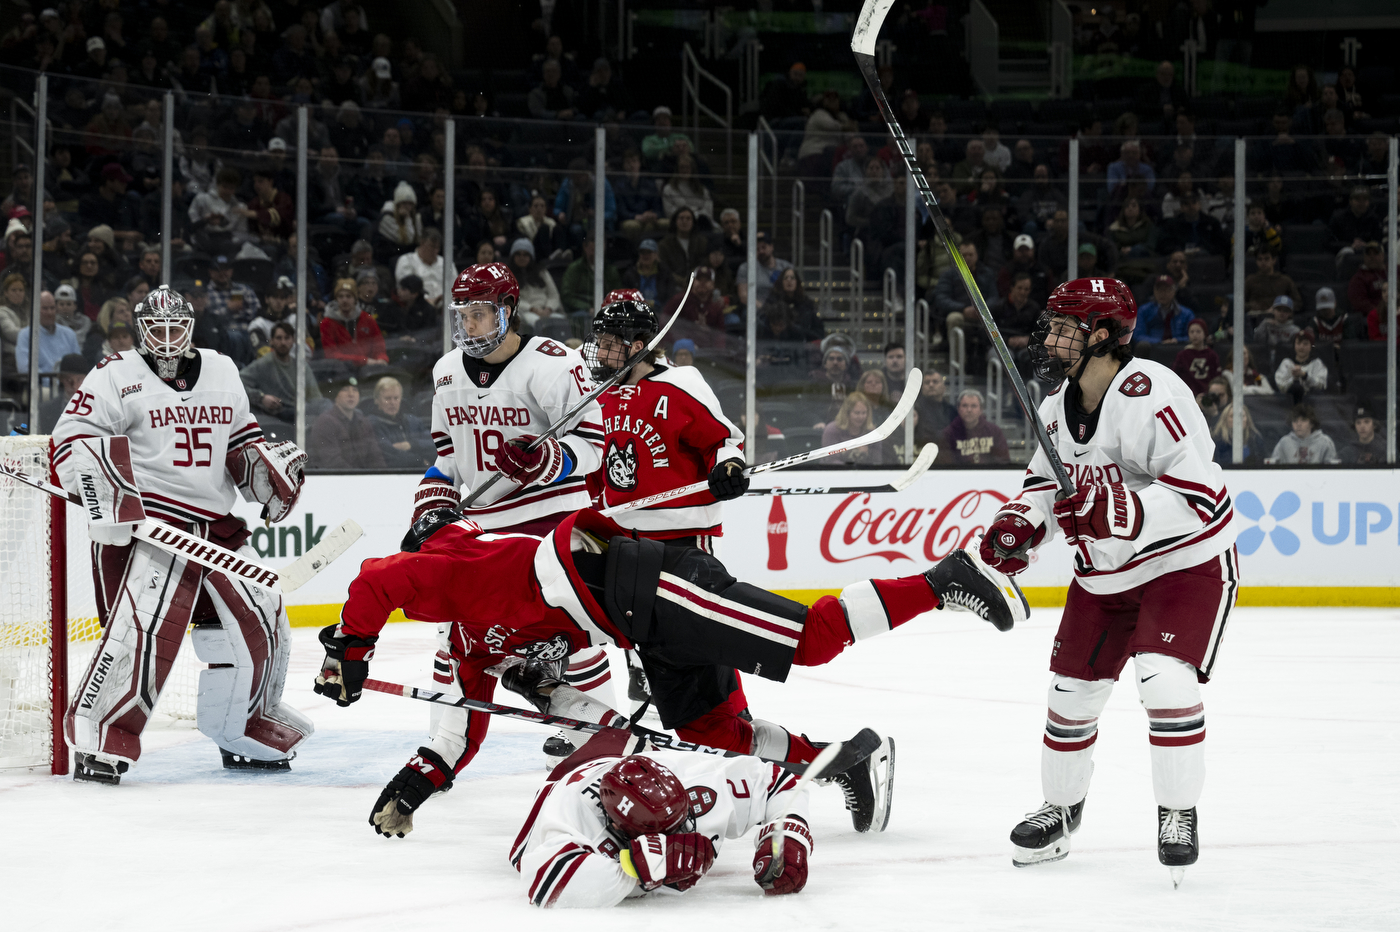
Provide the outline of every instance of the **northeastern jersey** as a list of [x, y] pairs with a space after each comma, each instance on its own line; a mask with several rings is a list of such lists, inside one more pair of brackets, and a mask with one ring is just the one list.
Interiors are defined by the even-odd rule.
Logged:
[[[1194, 566], [1230, 549], [1236, 540], [1232, 505], [1220, 466], [1212, 461], [1215, 449], [1207, 424], [1188, 386], [1169, 368], [1147, 360], [1133, 359], [1122, 367], [1110, 383], [1095, 416], [1066, 417], [1068, 382], [1041, 403], [1040, 413], [1058, 454], [1078, 489], [1098, 483], [1120, 483], [1140, 496], [1144, 523], [1137, 540], [1088, 540], [1076, 545], [1075, 571], [1079, 584], [1091, 594], [1119, 593], [1165, 574]], [[1038, 449], [1028, 468], [1020, 499], [1031, 502], [1048, 517], [1046, 542], [1060, 531], [1052, 513], [1058, 487], [1044, 451]]]
[[[543, 907], [596, 907], [613, 905], [644, 893], [635, 877], [624, 870], [618, 856], [629, 840], [611, 830], [600, 801], [599, 786], [603, 775], [623, 758], [622, 740], [608, 732], [595, 738], [551, 774], [551, 778], [538, 793], [526, 821], [511, 848], [510, 859], [526, 885], [530, 903]], [[725, 757], [681, 751], [645, 751], [646, 755], [672, 770], [685, 788], [690, 812], [678, 831], [700, 832], [711, 839], [718, 857], [725, 840], [741, 838], [752, 830], [789, 814], [807, 818], [807, 791], [795, 792], [798, 778], [775, 765], [750, 756]], [[604, 756], [588, 754], [601, 743], [617, 746], [598, 749]], [[654, 892], [663, 896], [675, 892], [663, 886]], [[748, 870], [749, 857], [746, 853], [743, 868]], [[632, 737], [624, 731], [619, 733], [621, 739]]]
[[163, 381], [138, 351], [130, 350], [104, 358], [89, 374], [53, 430], [54, 463], [62, 484], [72, 489], [71, 444], [80, 438], [128, 436], [134, 476], [146, 513], [157, 520], [178, 524], [213, 521], [226, 516], [238, 497], [238, 489], [225, 464], [226, 455], [263, 438], [235, 364], [229, 358], [209, 349], [197, 349], [182, 375]]
[[[518, 351], [502, 363], [491, 364], [456, 350], [441, 358], [433, 370], [435, 388], [431, 430], [438, 457], [434, 468], [454, 483], [465, 496], [497, 473], [492, 453], [515, 437], [541, 434], [593, 387], [579, 354], [550, 339], [533, 337], [522, 340]], [[485, 529], [509, 527], [588, 507], [589, 499], [585, 477], [600, 466], [603, 437], [600, 410], [595, 400], [578, 413], [556, 437], [574, 463], [570, 474], [549, 486], [520, 486], [504, 478], [463, 512]]]
[[[743, 458], [742, 434], [723, 414], [717, 397], [695, 367], [658, 367], [633, 385], [617, 385], [600, 396], [604, 431], [603, 468], [589, 478], [589, 488], [601, 509], [705, 480], [718, 461]], [[619, 526], [645, 536], [660, 539], [722, 534], [720, 505], [707, 490], [647, 508], [625, 512], [613, 518]]]

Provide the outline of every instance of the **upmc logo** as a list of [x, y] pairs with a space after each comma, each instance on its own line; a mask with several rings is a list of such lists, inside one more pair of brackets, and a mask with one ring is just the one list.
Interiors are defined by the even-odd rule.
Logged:
[[855, 493], [844, 498], [825, 522], [820, 540], [820, 554], [829, 563], [843, 563], [867, 557], [882, 557], [891, 563], [900, 560], [935, 562], [955, 549], [965, 548], [977, 542], [994, 514], [1009, 498], [994, 489], [964, 491], [945, 503], [931, 508], [910, 507], [902, 508], [872, 506], [871, 494]]

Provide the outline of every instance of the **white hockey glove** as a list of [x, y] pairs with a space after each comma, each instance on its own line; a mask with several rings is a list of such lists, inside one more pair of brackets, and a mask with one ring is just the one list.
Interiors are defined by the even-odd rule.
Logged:
[[80, 439], [73, 443], [66, 471], [72, 476], [72, 491], [78, 495], [89, 522], [89, 536], [96, 543], [112, 546], [125, 546], [131, 542], [132, 531], [147, 518], [134, 479], [128, 438], [122, 434], [113, 437]]
[[256, 501], [265, 505], [263, 516], [276, 524], [294, 509], [304, 482], [303, 470], [308, 458], [306, 453], [289, 440], [275, 443], [258, 442], [247, 445], [227, 457], [226, 466], [243, 493], [245, 500]]

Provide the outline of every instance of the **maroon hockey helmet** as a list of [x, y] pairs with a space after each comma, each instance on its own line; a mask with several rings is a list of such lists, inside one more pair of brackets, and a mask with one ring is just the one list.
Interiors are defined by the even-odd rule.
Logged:
[[604, 307], [605, 306], [621, 301], [630, 301], [650, 306], [641, 290], [635, 289], [614, 289], [608, 293], [603, 302]]
[[1117, 337], [1085, 348], [1084, 355], [1104, 355], [1118, 345], [1127, 346], [1131, 341], [1137, 319], [1137, 305], [1129, 287], [1118, 279], [1090, 277], [1072, 280], [1059, 285], [1050, 295], [1032, 338], [1031, 353], [1036, 372], [1042, 378], [1058, 383], [1067, 373], [1067, 363], [1052, 352], [1046, 344], [1055, 318], [1061, 316], [1074, 318], [1086, 339], [1106, 320], [1115, 321]]
[[[501, 344], [509, 329], [510, 314], [518, 305], [520, 291], [517, 279], [504, 263], [494, 262], [470, 266], [460, 273], [452, 286], [451, 307], [453, 314], [453, 342], [470, 357], [479, 358], [487, 356]], [[470, 336], [464, 316], [470, 305], [489, 304], [495, 309], [496, 325], [491, 334]]]
[[622, 759], [601, 777], [599, 789], [600, 802], [612, 825], [629, 839], [647, 834], [670, 832], [679, 826], [689, 812], [686, 790], [676, 775], [667, 767], [648, 757], [635, 755]]

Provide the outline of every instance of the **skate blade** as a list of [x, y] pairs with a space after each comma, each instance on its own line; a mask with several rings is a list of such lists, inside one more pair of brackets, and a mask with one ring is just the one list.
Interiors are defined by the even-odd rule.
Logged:
[[891, 737], [886, 737], [871, 759], [875, 806], [870, 831], [883, 832], [888, 826], [891, 813], [896, 757], [895, 740]]
[[1056, 862], [1066, 858], [1070, 852], [1070, 845], [1068, 837], [1064, 837], [1042, 848], [1029, 848], [1014, 846], [1012, 861], [1014, 866], [1020, 868], [1034, 866]]
[[109, 786], [118, 786], [122, 777], [118, 774], [111, 774], [82, 770], [75, 770], [73, 776], [74, 781]]
[[1170, 869], [1170, 873], [1174, 890], [1179, 888], [1184, 879], [1185, 871], [1185, 867], [1176, 867]]

